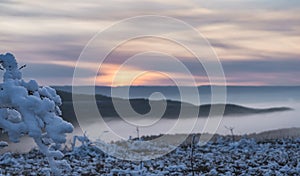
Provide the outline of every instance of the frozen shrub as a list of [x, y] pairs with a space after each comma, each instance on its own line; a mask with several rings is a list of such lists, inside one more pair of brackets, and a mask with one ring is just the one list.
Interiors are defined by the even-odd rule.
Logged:
[[71, 133], [73, 130], [73, 125], [65, 121], [60, 117], [61, 113], [59, 106], [62, 104], [60, 97], [57, 95], [55, 90], [49, 87], [41, 87], [34, 79], [27, 82], [22, 79], [22, 74], [14, 56], [9, 53], [0, 56], [0, 61], [1, 69], [5, 71], [3, 78], [3, 83], [0, 84], [0, 126], [8, 135], [11, 142], [19, 142], [20, 137], [24, 135], [28, 135], [32, 137], [40, 150], [48, 159], [49, 164], [54, 174], [60, 174], [60, 167], [68, 168], [68, 164], [64, 161], [55, 160], [62, 158], [63, 154], [59, 151], [55, 151], [52, 146], [58, 146], [66, 142], [66, 133]]

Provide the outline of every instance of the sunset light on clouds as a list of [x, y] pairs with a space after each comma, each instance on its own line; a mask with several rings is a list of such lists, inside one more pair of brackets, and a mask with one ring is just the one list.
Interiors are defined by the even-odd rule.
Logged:
[[[30, 78], [34, 75], [38, 75], [37, 80], [43, 84], [64, 85], [70, 85], [77, 59], [87, 43], [96, 33], [123, 19], [141, 15], [160, 15], [172, 17], [183, 21], [189, 24], [199, 31], [211, 44], [222, 63], [228, 85], [300, 85], [300, 18], [298, 14], [300, 9], [300, 2], [296, 0], [287, 1], [281, 0], [276, 1], [266, 0], [251, 0], [242, 1], [230, 0], [226, 1], [218, 0], [207, 1], [197, 0], [180, 1], [176, 0], [168, 1], [149, 0], [134, 1], [130, 0], [118, 1], [104, 1], [89, 0], [85, 1], [73, 0], [55, 2], [48, 0], [42, 1], [2, 0], [0, 4], [0, 31], [1, 53], [12, 52], [22, 64], [27, 64], [30, 69], [24, 69], [24, 76]], [[193, 55], [176, 43], [163, 39], [145, 37], [125, 42], [106, 58], [106, 62], [102, 65], [96, 79], [97, 85], [116, 86], [124, 86], [137, 73], [146, 72], [134, 80], [132, 85], [170, 85], [174, 84], [167, 75], [171, 75], [187, 85], [191, 84], [184, 74], [165, 68], [163, 75], [152, 69], [151, 64], [158, 64], [174, 57], [181, 61], [193, 74], [198, 85], [207, 85], [209, 82], [203, 69], [197, 65]], [[171, 28], [167, 29], [191, 44], [197, 45], [197, 41], [187, 31]], [[120, 72], [122, 76], [117, 77], [113, 80], [122, 63], [132, 57], [139, 58], [140, 62], [124, 66]], [[98, 69], [98, 63], [87, 62], [78, 66], [89, 72], [92, 69]], [[82, 76], [82, 85], [86, 85], [88, 80], [96, 78]], [[108, 36], [107, 44], [117, 39], [118, 36]], [[147, 26], [139, 26], [144, 30], [156, 30], [147, 28]], [[136, 55], [151, 50], [155, 52]], [[167, 52], [173, 56], [161, 54]], [[130, 29], [119, 29], [125, 31]]]

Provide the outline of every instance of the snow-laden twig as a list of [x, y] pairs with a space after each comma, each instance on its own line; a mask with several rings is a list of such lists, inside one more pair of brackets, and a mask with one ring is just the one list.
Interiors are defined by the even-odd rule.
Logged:
[[0, 141], [0, 149], [3, 148], [7, 147], [8, 145], [8, 143], [3, 141]]
[[15, 58], [12, 54], [8, 53], [4, 55], [0, 55], [0, 64], [5, 70], [3, 77], [3, 83], [0, 84], [0, 128], [1, 128], [8, 133], [10, 141], [15, 142], [19, 142], [20, 137], [23, 135], [28, 135], [33, 138], [40, 150], [48, 159], [49, 164], [54, 174], [59, 175], [62, 167], [69, 168], [66, 162], [57, 160], [55, 159], [61, 159], [64, 155], [59, 151], [54, 151], [51, 146], [56, 145], [58, 146], [66, 142], [66, 133], [71, 133], [73, 130], [73, 125], [65, 121], [60, 117], [61, 113], [59, 107], [62, 103], [59, 95], [57, 95], [55, 90], [49, 87], [42, 87], [34, 80], [26, 81], [22, 79], [22, 73], [19, 71], [26, 66], [19, 67]]

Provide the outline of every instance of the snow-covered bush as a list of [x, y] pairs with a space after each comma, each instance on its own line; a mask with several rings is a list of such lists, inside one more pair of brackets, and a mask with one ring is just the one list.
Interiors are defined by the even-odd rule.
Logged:
[[10, 141], [15, 142], [19, 142], [20, 137], [26, 134], [33, 138], [42, 153], [47, 156], [50, 167], [55, 174], [59, 174], [62, 166], [66, 168], [66, 162], [57, 160], [63, 157], [63, 155], [60, 151], [52, 149], [66, 142], [66, 133], [70, 133], [74, 130], [72, 124], [66, 122], [60, 117], [61, 113], [59, 107], [62, 103], [60, 98], [52, 88], [39, 86], [35, 80], [31, 80], [27, 82], [22, 79], [22, 74], [19, 67], [15, 58], [12, 54], [8, 53], [4, 55], [0, 54], [0, 64], [2, 70], [6, 70], [3, 76], [3, 83], [0, 84], [0, 128], [8, 133]]

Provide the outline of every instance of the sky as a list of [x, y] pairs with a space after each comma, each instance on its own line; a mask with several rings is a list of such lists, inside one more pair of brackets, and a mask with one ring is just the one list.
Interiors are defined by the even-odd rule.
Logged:
[[[264, 85], [300, 85], [300, 14], [300, 0], [246, 0], [242, 1], [234, 0], [188, 0], [184, 1], [180, 0], [165, 1], [153, 0], [113, 0], [109, 1], [85, 0], [67, 0], [63, 1], [47, 0], [40, 1], [32, 0], [0, 0], [0, 53], [13, 53], [21, 65], [26, 64], [23, 73], [25, 79], [35, 79], [45, 85], [71, 85], [75, 66], [81, 53], [89, 41], [99, 32], [120, 21], [131, 17], [145, 15], [158, 15], [172, 17], [183, 21], [197, 30], [206, 38], [213, 48], [221, 62], [226, 78], [227, 85], [251, 85], [255, 86]], [[132, 85], [173, 85], [175, 79], [188, 86], [191, 83], [187, 76], [173, 67], [169, 68], [158, 68], [168, 63], [174, 57], [178, 58], [192, 73], [197, 85], [215, 84], [209, 81], [203, 68], [190, 53], [176, 43], [160, 38], [145, 37], [127, 41], [116, 48], [102, 64], [98, 74], [92, 77], [87, 74], [79, 78], [79, 85], [89, 84], [91, 80], [96, 80], [97, 85], [113, 86]], [[146, 25], [122, 27], [117, 35], [107, 36], [103, 42], [108, 46], [127, 32], [137, 30], [146, 31], [155, 30]], [[166, 31], [177, 35], [192, 46], [198, 44], [190, 33], [175, 27], [166, 26]], [[98, 69], [99, 65], [97, 61], [91, 62], [87, 60], [78, 66], [88, 73]], [[124, 62], [133, 56], [136, 61], [124, 66]], [[122, 75], [116, 76], [117, 71], [122, 68]], [[98, 50], [100, 53], [103, 46], [99, 46]], [[150, 50], [155, 53], [142, 53]], [[145, 74], [139, 74], [144, 70]]]

